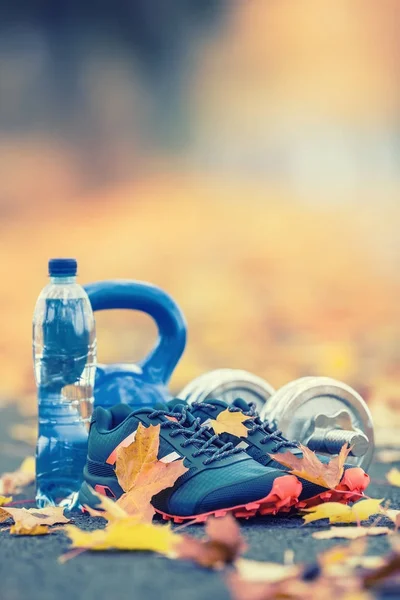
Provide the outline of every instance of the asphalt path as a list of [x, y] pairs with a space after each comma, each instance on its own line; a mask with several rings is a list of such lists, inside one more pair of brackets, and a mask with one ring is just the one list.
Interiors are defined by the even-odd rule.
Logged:
[[[0, 524], [0, 600], [73, 600], [77, 599], [96, 600], [130, 600], [134, 599], [159, 600], [226, 600], [230, 598], [221, 573], [207, 570], [184, 561], [172, 560], [151, 553], [139, 552], [87, 552], [63, 564], [58, 563], [58, 557], [69, 550], [69, 541], [60, 530], [43, 537], [12, 537]], [[242, 530], [248, 544], [246, 557], [258, 560], [282, 562], [286, 550], [293, 550], [295, 563], [311, 564], [320, 552], [338, 543], [338, 541], [324, 541], [313, 539], [311, 533], [327, 527], [325, 521], [304, 526], [300, 517], [264, 517], [242, 522]], [[32, 447], [24, 443], [13, 441], [8, 433], [12, 423], [22, 421], [13, 408], [0, 409], [0, 473], [17, 468], [23, 457], [32, 453]], [[372, 482], [368, 491], [370, 496], [389, 500], [392, 508], [400, 508], [400, 488], [394, 488], [385, 482], [385, 475], [392, 465], [374, 464], [370, 472]], [[381, 555], [389, 551], [388, 540], [384, 535], [369, 539], [368, 554]], [[84, 530], [97, 529], [102, 520], [81, 515], [75, 518], [75, 523]], [[186, 528], [187, 533], [201, 535], [204, 529], [201, 525]], [[24, 498], [34, 498], [33, 486], [25, 490]], [[399, 599], [400, 589], [391, 590], [390, 597]]]

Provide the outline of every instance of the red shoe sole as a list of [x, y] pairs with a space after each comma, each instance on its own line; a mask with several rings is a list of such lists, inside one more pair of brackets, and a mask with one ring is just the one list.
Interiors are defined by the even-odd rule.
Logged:
[[295, 476], [289, 475], [285, 475], [275, 479], [271, 492], [265, 497], [259, 500], [243, 505], [240, 505], [191, 516], [178, 516], [165, 513], [156, 509], [156, 512], [161, 515], [164, 520], [171, 520], [176, 523], [183, 523], [189, 521], [200, 523], [206, 521], [209, 516], [222, 517], [229, 513], [236, 517], [248, 519], [258, 514], [263, 515], [271, 514], [274, 515], [280, 512], [289, 512], [296, 504], [302, 489], [302, 484]]
[[337, 502], [347, 504], [350, 502], [355, 502], [364, 496], [364, 491], [368, 486], [370, 482], [370, 478], [361, 467], [354, 467], [346, 470], [339, 485], [334, 490], [327, 490], [311, 498], [297, 502], [294, 508], [298, 509], [309, 508], [325, 502]]

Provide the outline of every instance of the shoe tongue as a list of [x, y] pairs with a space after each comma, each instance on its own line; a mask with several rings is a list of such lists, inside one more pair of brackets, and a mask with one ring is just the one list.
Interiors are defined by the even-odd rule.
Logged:
[[167, 403], [164, 403], [160, 401], [156, 403], [153, 408], [155, 410], [160, 410], [167, 411], [169, 408]]
[[236, 398], [233, 402], [232, 405], [236, 407], [245, 412], [247, 412], [250, 410], [250, 406], [249, 405], [244, 399], [240, 398]]
[[172, 409], [175, 410], [175, 407], [181, 407], [180, 410], [182, 410], [182, 406], [183, 406], [187, 407], [187, 403], [185, 400], [178, 398], [173, 398], [166, 403], [166, 407], [167, 405], [168, 409]]
[[[182, 410], [183, 408], [187, 408], [187, 403], [184, 401], [179, 401], [179, 399], [177, 399], [177, 401], [173, 407], [172, 412], [177, 414], [178, 415], [182, 415]], [[192, 425], [195, 420], [195, 417], [189, 412], [187, 412], [185, 422], [181, 424], [189, 427]]]

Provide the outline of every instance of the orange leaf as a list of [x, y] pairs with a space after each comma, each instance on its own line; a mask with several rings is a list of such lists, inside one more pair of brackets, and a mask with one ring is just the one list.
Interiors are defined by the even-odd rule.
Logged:
[[229, 513], [226, 517], [220, 518], [210, 517], [207, 521], [205, 529], [208, 539], [203, 540], [199, 540], [188, 535], [183, 536], [176, 546], [178, 558], [191, 560], [205, 567], [209, 567], [218, 568], [231, 563], [246, 549], [246, 545], [241, 535], [239, 526], [234, 518]]
[[322, 463], [314, 452], [301, 444], [298, 444], [304, 456], [299, 457], [290, 452], [281, 453], [270, 455], [275, 461], [291, 469], [291, 473], [296, 476], [312, 482], [316, 484], [333, 490], [341, 480], [343, 474], [345, 461], [351, 449], [345, 443], [342, 447], [339, 454], [328, 463]]
[[145, 427], [139, 423], [135, 439], [127, 448], [121, 447], [117, 450], [116, 473], [119, 483], [126, 493], [134, 484], [137, 476], [144, 465], [156, 463], [159, 446], [159, 439], [160, 425]]
[[219, 414], [215, 420], [211, 420], [210, 425], [216, 434], [227, 433], [239, 437], [247, 437], [248, 433], [248, 430], [244, 423], [249, 417], [240, 412], [231, 412], [228, 408]]
[[129, 447], [119, 449], [117, 453], [116, 472], [118, 480], [125, 493], [117, 500], [117, 504], [131, 516], [137, 516], [141, 522], [151, 522], [155, 511], [151, 503], [152, 497], [167, 488], [173, 486], [176, 480], [187, 471], [182, 459], [167, 464], [157, 460], [160, 426], [151, 426], [147, 428], [139, 425], [134, 442]]

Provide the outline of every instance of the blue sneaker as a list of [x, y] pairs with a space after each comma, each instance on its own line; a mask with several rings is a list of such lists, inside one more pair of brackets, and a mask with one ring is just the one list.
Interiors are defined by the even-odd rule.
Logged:
[[160, 439], [158, 459], [167, 462], [183, 459], [188, 471], [178, 479], [173, 486], [154, 496], [152, 500], [155, 511], [165, 519], [179, 523], [188, 520], [204, 521], [209, 515], [222, 516], [229, 512], [238, 517], [248, 518], [258, 514], [275, 514], [289, 511], [296, 503], [301, 492], [301, 484], [295, 476], [283, 473], [280, 468], [266, 468], [230, 442], [222, 442], [218, 435], [213, 435], [207, 426], [201, 426], [200, 420], [192, 415], [187, 405], [180, 403], [173, 407], [165, 406], [159, 409], [143, 408], [133, 411], [126, 405], [118, 405], [108, 410], [96, 408], [93, 414], [89, 435], [87, 464], [84, 469], [84, 478], [79, 497], [80, 504], [95, 508], [98, 501], [91, 492], [91, 488], [109, 497], [117, 499], [123, 494], [115, 473], [116, 449], [122, 445], [126, 446], [134, 438], [139, 422], [146, 427], [160, 424]]
[[[236, 448], [239, 444], [255, 460], [266, 467], [288, 471], [289, 469], [274, 460], [269, 454], [289, 451], [301, 458], [302, 453], [297, 444], [284, 438], [281, 432], [271, 423], [261, 420], [253, 404], [249, 404], [239, 397], [230, 405], [221, 400], [214, 399], [192, 404], [190, 408], [191, 413], [204, 425], [210, 426], [211, 420], [216, 418], [221, 412], [227, 409], [232, 412], [240, 412], [249, 418], [244, 423], [248, 430], [248, 434], [245, 438], [223, 433], [220, 437], [223, 441], [232, 443]], [[294, 508], [300, 509], [313, 506], [322, 502], [332, 501], [346, 503], [359, 500], [371, 480], [362, 468], [351, 465], [345, 465], [344, 475], [335, 490], [331, 490], [301, 478], [298, 478], [302, 484], [302, 492]], [[329, 457], [317, 454], [320, 462], [329, 462]]]

